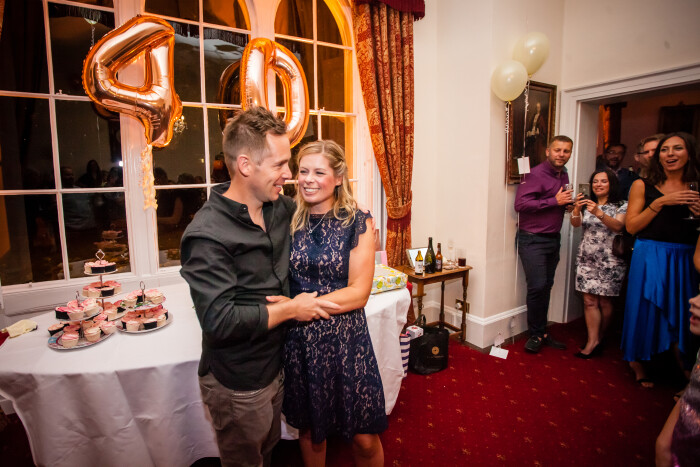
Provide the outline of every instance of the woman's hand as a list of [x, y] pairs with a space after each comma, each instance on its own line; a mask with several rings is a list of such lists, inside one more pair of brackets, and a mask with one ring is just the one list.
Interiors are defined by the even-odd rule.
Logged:
[[654, 201], [659, 204], [658, 205], [659, 208], [666, 205], [691, 205], [697, 203], [700, 199], [700, 193], [690, 190], [682, 190], [676, 192], [664, 195]]
[[700, 216], [700, 199], [696, 201], [689, 204], [688, 206], [690, 210], [694, 216]]

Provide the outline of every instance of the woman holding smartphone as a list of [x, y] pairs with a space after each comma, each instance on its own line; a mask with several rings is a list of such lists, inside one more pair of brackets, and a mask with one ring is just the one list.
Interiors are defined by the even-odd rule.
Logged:
[[610, 169], [597, 170], [591, 175], [589, 183], [592, 192], [589, 199], [579, 192], [569, 221], [573, 227], [583, 226], [583, 237], [578, 249], [575, 289], [583, 293], [584, 313], [588, 334], [586, 345], [575, 356], [584, 359], [592, 358], [602, 351], [601, 341], [609, 324], [613, 309], [612, 298], [619, 295], [626, 270], [625, 261], [611, 254], [614, 235], [621, 232], [624, 226], [627, 204], [618, 199], [618, 179]]

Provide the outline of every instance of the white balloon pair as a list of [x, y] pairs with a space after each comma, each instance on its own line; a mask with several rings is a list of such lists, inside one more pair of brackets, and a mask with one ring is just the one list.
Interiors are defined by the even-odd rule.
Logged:
[[524, 36], [517, 42], [513, 52], [513, 59], [505, 61], [496, 67], [491, 78], [491, 88], [498, 98], [509, 103], [517, 98], [525, 88], [527, 81], [542, 65], [549, 55], [550, 43], [546, 35], [539, 32], [532, 32]]

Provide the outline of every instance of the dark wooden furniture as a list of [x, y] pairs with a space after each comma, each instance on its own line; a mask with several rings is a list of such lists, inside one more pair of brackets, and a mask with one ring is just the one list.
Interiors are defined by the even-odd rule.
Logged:
[[[407, 265], [403, 265], [395, 268], [407, 275], [408, 281], [416, 285], [415, 292], [411, 298], [417, 298], [418, 308], [418, 320], [422, 314], [424, 291], [424, 286], [430, 284], [437, 283], [441, 283], [441, 297], [439, 321], [428, 323], [429, 326], [439, 325], [441, 328], [446, 327], [456, 332], [451, 336], [459, 336], [462, 344], [466, 343], [466, 315], [469, 310], [469, 304], [467, 301], [467, 291], [469, 279], [469, 271], [473, 268], [470, 266], [466, 266], [431, 274], [415, 274], [414, 269]], [[449, 323], [445, 323], [444, 299], [445, 281], [458, 278], [462, 278], [463, 294], [463, 299], [457, 301], [461, 306], [462, 316], [461, 327], [459, 328]]]

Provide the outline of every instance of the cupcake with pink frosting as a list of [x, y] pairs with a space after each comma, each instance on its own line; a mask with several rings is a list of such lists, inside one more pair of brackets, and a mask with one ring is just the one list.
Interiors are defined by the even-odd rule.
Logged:
[[70, 348], [74, 347], [78, 344], [79, 338], [77, 333], [64, 333], [59, 340], [60, 344], [65, 348]]
[[146, 301], [147, 301], [153, 304], [158, 304], [163, 302], [164, 301], [164, 297], [162, 293], [157, 289], [152, 289], [145, 291], [145, 295]]
[[84, 335], [87, 341], [90, 342], [98, 342], [101, 336], [101, 331], [99, 326], [94, 326], [89, 328], [84, 331]]
[[100, 324], [100, 328], [103, 333], [107, 335], [111, 334], [115, 332], [116, 332], [116, 326], [114, 322], [109, 321], [105, 321]]

